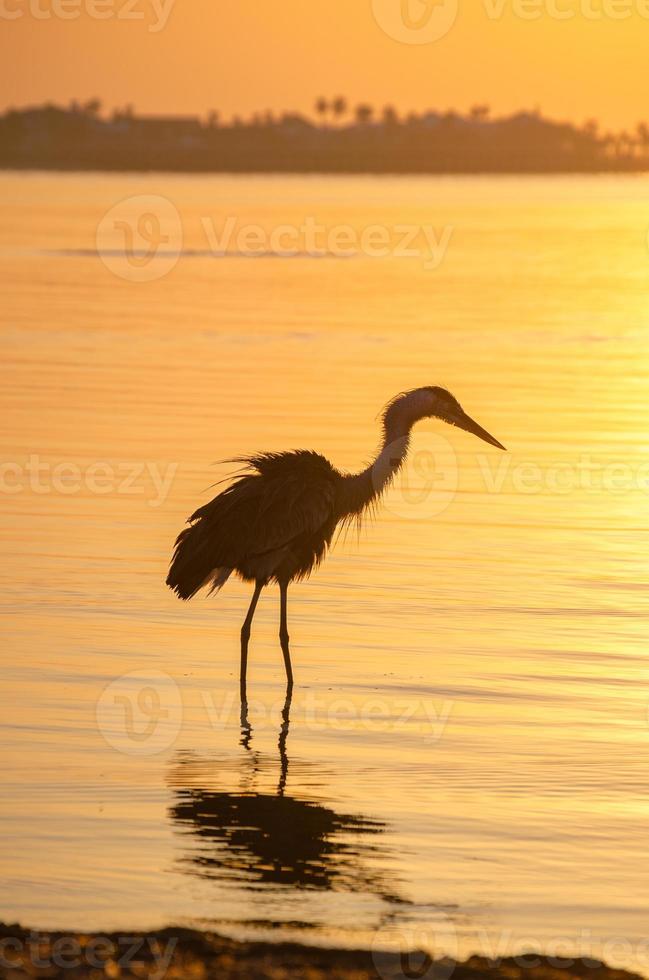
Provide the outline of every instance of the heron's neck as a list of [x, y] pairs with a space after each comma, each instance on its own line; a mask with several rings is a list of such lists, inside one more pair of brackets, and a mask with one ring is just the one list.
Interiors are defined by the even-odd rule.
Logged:
[[359, 473], [345, 476], [342, 482], [339, 503], [339, 514], [342, 519], [359, 515], [379, 497], [390, 484], [405, 462], [409, 449], [411, 428], [422, 415], [412, 411], [412, 405], [407, 405], [400, 409], [396, 404], [389, 409], [384, 419], [383, 440], [378, 454], [372, 463]]

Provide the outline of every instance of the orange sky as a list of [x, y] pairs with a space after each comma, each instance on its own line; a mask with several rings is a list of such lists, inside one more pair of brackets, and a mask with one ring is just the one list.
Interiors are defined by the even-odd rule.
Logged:
[[[266, 108], [311, 110], [315, 96], [343, 94], [353, 103], [394, 104], [400, 109], [453, 108], [463, 110], [477, 101], [489, 103], [496, 112], [539, 106], [549, 115], [581, 121], [596, 115], [606, 127], [629, 127], [649, 115], [647, 56], [649, 49], [649, 0], [230, 0], [18, 0], [0, 0], [0, 98], [2, 107], [52, 100], [62, 102], [99, 96], [107, 106], [132, 102], [139, 111], [185, 113], [219, 109], [224, 116]], [[445, 36], [430, 43], [403, 43], [382, 29], [376, 19], [408, 41], [450, 15], [457, 2], [457, 19]], [[403, 26], [409, 16], [414, 27]]]

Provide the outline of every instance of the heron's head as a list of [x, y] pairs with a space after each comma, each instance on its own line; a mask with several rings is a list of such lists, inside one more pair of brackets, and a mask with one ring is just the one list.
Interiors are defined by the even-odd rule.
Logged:
[[444, 388], [434, 386], [425, 389], [430, 400], [430, 409], [427, 413], [428, 416], [438, 418], [450, 424], [458, 427], [476, 436], [486, 442], [500, 449], [505, 450], [504, 446], [466, 413], [456, 398]]
[[408, 431], [413, 424], [419, 420], [431, 417], [438, 418], [451, 425], [459, 427], [496, 447], [505, 450], [504, 446], [469, 416], [454, 396], [446, 389], [436, 386], [415, 389], [400, 395], [389, 404], [384, 415], [385, 429], [398, 435], [400, 430]]

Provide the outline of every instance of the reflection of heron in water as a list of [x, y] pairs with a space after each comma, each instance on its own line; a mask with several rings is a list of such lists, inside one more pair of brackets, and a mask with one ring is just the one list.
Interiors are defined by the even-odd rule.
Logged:
[[[278, 745], [281, 767], [281, 772], [277, 792], [278, 796], [283, 796], [287, 777], [289, 762], [286, 747], [290, 722], [290, 710], [292, 698], [292, 691], [288, 688], [282, 712], [282, 721], [279, 734]], [[241, 736], [240, 743], [247, 751], [251, 751], [251, 743], [253, 730], [249, 720], [247, 700], [241, 700]]]
[[237, 792], [205, 788], [205, 783], [217, 765], [190, 753], [180, 757], [169, 778], [175, 798], [170, 813], [173, 822], [192, 839], [182, 863], [187, 873], [216, 881], [235, 880], [252, 885], [267, 884], [309, 889], [367, 892], [391, 901], [401, 901], [390, 889], [387, 877], [375, 864], [388, 853], [381, 838], [387, 828], [383, 822], [360, 815], [340, 813], [313, 800], [299, 799], [286, 793], [289, 761], [287, 751], [290, 702], [288, 698], [284, 706], [279, 737], [280, 771], [276, 792], [256, 792], [255, 787], [268, 762], [250, 747], [252, 731], [246, 719], [244, 742], [248, 751], [246, 768], [238, 770], [247, 782]]

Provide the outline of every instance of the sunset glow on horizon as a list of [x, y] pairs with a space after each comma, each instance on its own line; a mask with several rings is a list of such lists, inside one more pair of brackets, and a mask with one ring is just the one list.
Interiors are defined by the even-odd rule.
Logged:
[[[470, 5], [457, 0], [365, 0], [352, 6], [342, 0], [314, 0], [309, 6], [294, 0], [265, 5], [242, 0], [235, 6], [161, 0], [1, 0], [0, 73], [3, 94], [0, 108], [99, 97], [107, 109], [128, 104], [145, 113], [201, 114], [217, 109], [224, 119], [260, 111], [295, 110], [312, 114], [315, 97], [343, 95], [351, 106], [367, 101], [378, 109], [391, 104], [400, 112], [432, 109], [465, 111], [475, 103], [488, 104], [496, 115], [537, 107], [549, 116], [579, 122], [595, 116], [605, 128], [632, 127], [649, 116], [645, 95], [646, 53], [649, 36], [649, 4], [644, 0], [478, 0]], [[439, 38], [427, 41], [426, 30], [437, 22]]]

